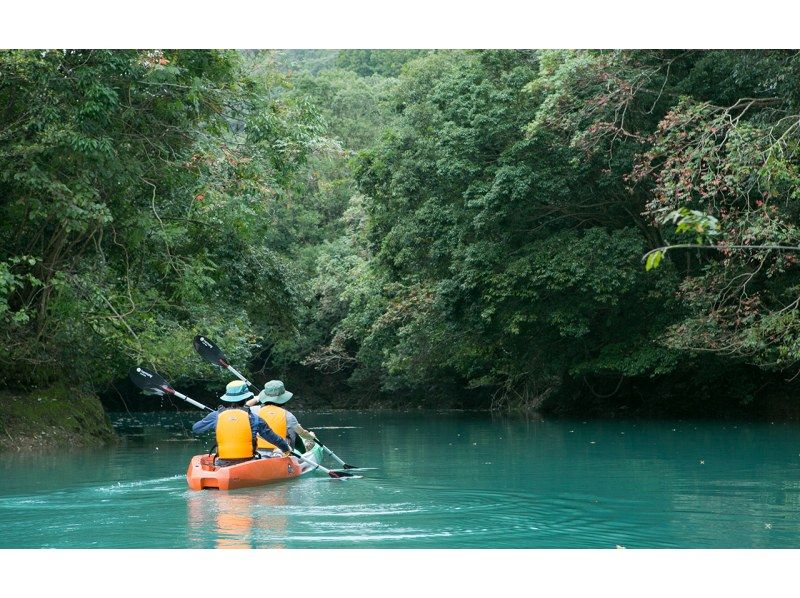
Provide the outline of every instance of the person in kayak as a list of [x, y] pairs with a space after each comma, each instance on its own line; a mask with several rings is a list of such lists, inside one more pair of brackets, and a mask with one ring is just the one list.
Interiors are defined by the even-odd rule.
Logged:
[[226, 403], [217, 410], [210, 413], [191, 427], [194, 434], [201, 434], [211, 430], [216, 431], [217, 457], [215, 464], [222, 467], [249, 460], [260, 456], [256, 449], [258, 436], [270, 442], [286, 456], [291, 455], [291, 449], [287, 442], [281, 437], [263, 420], [244, 407], [245, 401], [254, 396], [245, 383], [238, 380], [228, 383], [225, 394], [219, 398]]
[[[300, 425], [298, 419], [289, 411], [280, 407], [292, 398], [293, 394], [285, 389], [284, 383], [279, 380], [270, 380], [258, 396], [247, 401], [246, 405], [264, 421], [279, 435], [287, 440], [290, 445], [294, 448], [298, 434], [303, 440], [308, 451], [316, 440], [316, 435]], [[267, 451], [276, 447], [275, 443], [269, 439], [262, 437], [258, 439], [257, 448], [263, 451]], [[260, 408], [255, 407], [260, 404]]]

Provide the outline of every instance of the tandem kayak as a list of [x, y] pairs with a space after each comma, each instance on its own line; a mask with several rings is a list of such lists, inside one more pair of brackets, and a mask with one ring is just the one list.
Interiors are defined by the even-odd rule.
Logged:
[[[294, 456], [282, 457], [266, 457], [243, 462], [224, 467], [213, 466], [213, 458], [209, 454], [192, 456], [187, 472], [187, 481], [190, 489], [195, 490], [211, 489], [226, 490], [257, 486], [280, 480], [294, 478], [314, 469], [313, 465], [301, 461]], [[311, 450], [303, 454], [304, 458], [316, 465], [321, 462], [323, 454], [323, 448], [316, 443]]]

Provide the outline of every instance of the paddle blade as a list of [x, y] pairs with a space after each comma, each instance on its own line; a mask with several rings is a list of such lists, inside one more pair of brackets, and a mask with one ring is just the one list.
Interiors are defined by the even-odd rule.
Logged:
[[219, 347], [212, 341], [206, 337], [198, 335], [194, 339], [193, 344], [195, 349], [203, 359], [215, 365], [225, 367], [228, 362], [227, 358]]
[[331, 478], [338, 479], [358, 479], [364, 476], [359, 476], [348, 472], [328, 470], [328, 474]]
[[174, 392], [167, 381], [162, 377], [157, 374], [139, 366], [129, 369], [129, 376], [132, 382], [138, 387], [143, 390], [153, 392], [160, 395]]

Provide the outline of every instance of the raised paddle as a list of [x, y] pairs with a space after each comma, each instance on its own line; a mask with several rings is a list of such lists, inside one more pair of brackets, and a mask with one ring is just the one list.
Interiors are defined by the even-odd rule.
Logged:
[[205, 410], [212, 411], [214, 410], [204, 405], [173, 389], [164, 378], [139, 366], [129, 370], [129, 376], [134, 384], [143, 390], [152, 392], [159, 395], [170, 394], [195, 406]]
[[225, 368], [249, 386], [254, 387], [253, 383], [251, 382], [238, 371], [231, 366], [227, 358], [218, 346], [206, 337], [198, 335], [194, 339], [193, 344], [195, 349], [201, 357], [210, 363]]

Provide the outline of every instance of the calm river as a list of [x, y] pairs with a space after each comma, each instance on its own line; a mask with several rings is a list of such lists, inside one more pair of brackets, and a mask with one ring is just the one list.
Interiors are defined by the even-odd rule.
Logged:
[[[246, 490], [192, 492], [186, 487], [185, 470], [191, 455], [205, 451], [210, 441], [191, 438], [189, 430], [195, 414], [116, 414], [111, 418], [122, 437], [121, 445], [109, 449], [75, 450], [64, 453], [0, 454], [0, 548], [280, 548], [612, 548], [618, 547], [800, 548], [800, 428], [795, 424], [528, 420], [459, 412], [431, 413], [298, 412], [301, 422], [347, 462], [379, 469], [363, 472], [363, 478], [337, 481], [317, 472], [298, 479]], [[323, 464], [337, 467], [329, 458]]]

